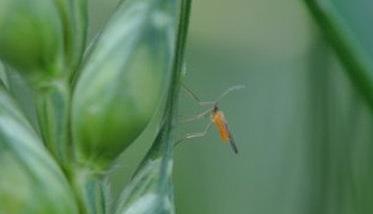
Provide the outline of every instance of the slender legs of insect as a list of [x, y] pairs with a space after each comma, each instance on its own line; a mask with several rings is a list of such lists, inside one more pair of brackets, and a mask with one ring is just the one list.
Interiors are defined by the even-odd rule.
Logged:
[[215, 101], [201, 101], [199, 97], [190, 89], [184, 84], [182, 82], [182, 87], [189, 96], [193, 99], [200, 105], [202, 106], [211, 105], [215, 104]]
[[198, 114], [194, 117], [186, 119], [184, 119], [180, 122], [183, 122], [184, 123], [193, 121], [198, 120], [203, 118], [210, 113], [210, 112], [214, 109], [210, 108], [209, 109], [203, 112]]
[[192, 133], [187, 135], [186, 135], [185, 139], [189, 139], [201, 137], [205, 136], [207, 133], [212, 124], [212, 122], [210, 121], [205, 128], [203, 132]]
[[210, 121], [202, 132], [200, 132], [192, 133], [188, 134], [181, 139], [175, 142], [175, 146], [176, 146], [181, 143], [187, 140], [189, 140], [195, 138], [204, 137], [207, 133], [212, 124], [212, 121]]
[[[186, 84], [181, 83], [182, 87], [190, 97], [197, 101], [198, 104], [202, 106], [210, 105], [212, 106], [216, 106], [218, 102], [219, 101], [224, 97], [231, 92], [235, 90], [241, 89], [245, 87], [244, 85], [239, 85], [233, 86], [229, 88], [223, 93], [214, 101], [201, 101], [199, 97], [190, 89], [185, 85]], [[175, 143], [175, 146], [184, 141], [189, 139], [201, 137], [205, 136], [207, 133], [212, 124], [211, 120], [207, 125], [205, 129], [201, 132], [188, 134], [184, 138], [180, 140]], [[189, 122], [201, 119], [213, 111], [214, 107], [212, 109], [210, 106], [210, 108], [192, 118], [182, 120], [182, 122]], [[231, 144], [235, 152], [237, 153], [237, 149], [235, 146], [233, 140]]]

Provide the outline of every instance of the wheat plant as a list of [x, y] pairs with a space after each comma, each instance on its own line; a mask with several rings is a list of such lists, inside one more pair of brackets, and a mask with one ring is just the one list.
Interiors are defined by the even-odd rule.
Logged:
[[[173, 193], [171, 180], [173, 143], [173, 128], [188, 24], [190, 0], [125, 0], [120, 2], [109, 20], [100, 32], [91, 42], [87, 43], [87, 0], [1, 0], [0, 5], [0, 58], [1, 62], [0, 75], [0, 214], [50, 214], [59, 213], [63, 214], [86, 213], [92, 214], [127, 213], [174, 213]], [[116, 159], [143, 131], [155, 113], [161, 115], [156, 139], [127, 186], [118, 198], [113, 198], [110, 192], [110, 182], [105, 178]]]

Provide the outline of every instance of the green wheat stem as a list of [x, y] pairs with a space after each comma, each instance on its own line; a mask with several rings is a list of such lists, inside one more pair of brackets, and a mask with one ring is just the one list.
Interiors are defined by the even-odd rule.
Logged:
[[69, 83], [67, 78], [53, 79], [34, 88], [37, 107], [39, 123], [44, 143], [59, 164], [72, 188], [78, 206], [79, 212], [83, 214], [87, 213], [98, 214], [102, 214], [102, 212], [95, 212], [91, 211], [100, 209], [99, 205], [91, 203], [92, 198], [95, 200], [100, 200], [99, 194], [94, 194], [95, 197], [87, 198], [86, 196], [90, 190], [92, 192], [97, 192], [100, 187], [100, 182], [98, 177], [94, 173], [90, 173], [86, 170], [81, 168], [77, 168], [73, 166], [74, 161], [73, 148], [71, 145], [70, 126], [70, 116], [71, 92]]
[[174, 139], [174, 133], [173, 129], [176, 124], [177, 107], [180, 85], [180, 81], [184, 60], [184, 54], [188, 29], [191, 3], [191, 0], [181, 0], [179, 6], [180, 10], [174, 52], [171, 76], [164, 108], [162, 116], [161, 128], [153, 144], [134, 174], [130, 184], [125, 188], [120, 197], [118, 206], [115, 213], [125, 213], [132, 205], [145, 197], [153, 194], [157, 195], [156, 201], [149, 205], [144, 204], [144, 206], [149, 206], [153, 213], [174, 213], [172, 174]]
[[71, 167], [69, 163], [72, 158], [71, 146], [69, 136], [69, 120], [71, 97], [68, 83], [65, 78], [52, 80], [47, 83], [35, 88], [35, 94], [39, 123], [43, 139], [46, 146], [52, 153], [56, 159], [62, 166], [65, 172], [69, 173]]
[[[177, 103], [179, 94], [180, 84], [180, 79], [184, 61], [184, 56], [187, 37], [189, 22], [191, 4], [192, 0], [182, 0], [181, 2], [179, 20], [176, 45], [175, 50], [175, 54], [173, 66], [172, 70], [173, 70], [172, 74], [166, 102], [166, 105], [164, 110], [162, 127], [158, 135], [157, 139], [151, 148], [138, 169], [138, 170], [142, 168], [145, 164], [148, 159], [154, 159], [157, 157], [163, 156], [162, 162], [161, 177], [167, 176], [167, 172], [166, 166], [168, 166], [167, 162], [172, 160], [173, 146], [171, 138], [172, 138], [172, 130], [176, 123], [177, 107]], [[168, 189], [163, 187], [168, 186], [167, 179], [161, 179], [160, 189]], [[134, 173], [136, 175], [138, 171]]]
[[354, 37], [353, 34], [346, 25], [343, 19], [329, 1], [304, 0], [315, 20], [336, 52], [337, 55], [343, 64], [348, 75], [352, 81], [355, 87], [366, 100], [372, 110], [373, 108], [373, 70], [372, 59], [369, 58], [359, 43]]
[[[175, 53], [175, 57], [174, 61], [170, 87], [167, 102], [166, 100], [165, 119], [164, 129], [160, 132], [160, 136], [164, 136], [163, 140], [158, 142], [164, 142], [164, 151], [163, 155], [161, 171], [160, 170], [161, 177], [168, 177], [168, 162], [172, 159], [173, 151], [172, 130], [176, 123], [177, 113], [177, 106], [179, 94], [180, 86], [180, 81], [184, 60], [185, 49], [189, 24], [191, 6], [192, 0], [182, 0], [181, 3], [180, 16], [177, 37]], [[160, 179], [159, 190], [162, 194], [167, 195], [168, 188], [167, 188], [170, 184], [170, 180], [166, 179]]]
[[189, 22], [190, 12], [192, 0], [181, 0], [181, 9], [177, 36], [175, 57], [173, 66], [173, 70], [170, 87], [168, 101], [167, 99], [166, 113], [170, 127], [172, 127], [176, 121], [177, 100], [178, 100], [180, 85], [180, 79], [184, 61], [184, 56], [187, 37]]
[[[173, 71], [168, 96], [166, 103], [166, 107], [164, 117], [165, 118], [164, 131], [171, 134], [172, 128], [176, 125], [177, 106], [180, 87], [180, 79], [184, 61], [184, 56], [187, 37], [189, 22], [190, 12], [192, 0], [181, 0], [181, 9], [177, 36], [175, 56], [173, 67]], [[172, 150], [172, 146], [169, 146], [171, 152]], [[165, 142], [170, 142], [169, 140]]]
[[97, 173], [90, 170], [91, 169], [77, 167], [74, 174], [72, 184], [74, 187], [76, 197], [79, 204], [80, 212], [83, 214], [105, 214], [106, 209], [106, 205], [104, 189], [103, 183], [104, 181], [102, 173]]

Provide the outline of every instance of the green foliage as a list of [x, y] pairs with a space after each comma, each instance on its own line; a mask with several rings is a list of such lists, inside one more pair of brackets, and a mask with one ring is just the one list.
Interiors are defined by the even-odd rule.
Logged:
[[63, 39], [62, 32], [62, 24], [55, 6], [52, 1], [35, 0], [31, 2], [27, 0], [5, 0], [0, 3], [0, 33], [0, 58], [6, 63], [18, 68], [20, 72], [28, 73], [33, 72], [35, 76], [46, 76], [55, 75], [61, 71], [63, 50], [62, 43]]
[[20, 111], [15, 103], [2, 88], [0, 91], [0, 162], [2, 166], [2, 172], [0, 175], [0, 198], [1, 202], [0, 209], [0, 213], [38, 213], [42, 214], [53, 213], [78, 213], [76, 201], [68, 182], [57, 164], [44, 147], [39, 137], [27, 120]]
[[[28, 1], [17, 0], [15, 1], [1, 1], [0, 6], [0, 30], [5, 33], [0, 34], [0, 58], [3, 64], [0, 70], [0, 163], [3, 167], [0, 177], [0, 213], [87, 213], [91, 214], [118, 213], [133, 213], [132, 201], [136, 201], [135, 207], [142, 207], [143, 211], [134, 213], [152, 213], [157, 210], [161, 213], [174, 213], [171, 178], [173, 141], [171, 136], [174, 119], [186, 32], [189, 7], [190, 1], [162, 0], [134, 0], [122, 1], [98, 37], [92, 43], [89, 50], [85, 50], [87, 22], [87, 2], [83, 0]], [[143, 164], [135, 175], [133, 180], [125, 189], [121, 199], [112, 199], [106, 177], [114, 161], [144, 130], [156, 111], [162, 111], [161, 129]], [[148, 198], [149, 185], [153, 191], [152, 195], [158, 200], [137, 200], [141, 198]], [[112, 207], [110, 200], [117, 201], [118, 207]], [[168, 198], [166, 207], [160, 209], [165, 203], [164, 198]], [[143, 176], [150, 178], [144, 183]], [[83, 60], [83, 51], [88, 52]]]
[[373, 110], [373, 60], [369, 57], [368, 52], [359, 42], [352, 30], [347, 24], [345, 19], [341, 15], [334, 4], [329, 0], [324, 1], [310, 0], [304, 0], [313, 16], [333, 47], [346, 68], [348, 74], [355, 85], [355, 87], [359, 89], [361, 93], [365, 98]]
[[157, 108], [165, 85], [170, 78], [176, 32], [176, 2], [168, 0], [164, 1], [155, 0], [149, 1], [142, 1], [133, 0], [125, 1], [120, 5], [92, 48], [87, 58], [76, 86], [73, 98], [72, 113], [73, 139], [77, 148], [78, 160], [86, 164], [99, 163], [104, 166], [111, 162], [122, 151], [142, 132]]
[[170, 154], [168, 154], [172, 148], [172, 143], [171, 143], [168, 135], [169, 131], [161, 130], [161, 131], [149, 152], [145, 158], [129, 184], [122, 193], [117, 203], [118, 203], [115, 213], [117, 214], [126, 213], [134, 213], [138, 214], [147, 213], [174, 213], [173, 196], [173, 191], [171, 181], [173, 161]]
[[[338, 87], [336, 77], [330, 75], [324, 67], [324, 72], [310, 76], [321, 88], [323, 95], [318, 97], [315, 91], [311, 94], [312, 100], [321, 100], [327, 107], [323, 109], [318, 109], [320, 118], [312, 118], [310, 125], [315, 126], [315, 121], [322, 120], [322, 125], [313, 128], [315, 135], [311, 137], [316, 140], [317, 144], [310, 146], [312, 152], [318, 153], [311, 161], [314, 166], [319, 166], [313, 172], [312, 178], [323, 188], [322, 192], [313, 190], [311, 200], [320, 200], [319, 206], [310, 207], [310, 212], [321, 213], [336, 213], [340, 214], [361, 213], [371, 213], [373, 209], [371, 201], [373, 196], [373, 186], [370, 181], [372, 177], [372, 145], [373, 79], [373, 59], [370, 48], [373, 43], [370, 38], [372, 32], [370, 28], [358, 29], [365, 25], [357, 20], [363, 21], [372, 19], [372, 15], [369, 10], [365, 11], [366, 4], [371, 6], [371, 2], [364, 1], [348, 2], [330, 0], [324, 1], [305, 0], [306, 5], [311, 13], [315, 22], [329, 43], [341, 62], [348, 77], [346, 82], [351, 83], [351, 94], [345, 93], [324, 93], [332, 87]], [[351, 13], [355, 8], [359, 8], [359, 13]], [[365, 42], [364, 37], [369, 37]], [[345, 12], [350, 10], [350, 14]], [[321, 65], [326, 65], [325, 61]], [[318, 65], [313, 67], [318, 69]]]
[[60, 18], [64, 27], [64, 33], [63, 31], [64, 39], [65, 67], [73, 72], [74, 72], [80, 61], [85, 48], [87, 29], [87, 0], [54, 0], [59, 10]]
[[162, 121], [161, 128], [151, 148], [135, 173], [128, 186], [124, 189], [119, 198], [115, 212], [116, 214], [125, 213], [141, 214], [152, 213], [156, 214], [171, 213], [175, 213], [172, 179], [173, 155], [172, 129], [176, 123], [176, 110], [178, 94], [180, 87], [180, 79], [183, 62], [187, 31], [188, 30], [191, 2], [189, 1], [183, 1], [181, 5], [181, 11], [179, 23], [178, 36], [176, 44], [176, 51], [173, 66], [173, 72], [171, 79], [170, 89], [168, 92], [164, 113], [162, 117]]

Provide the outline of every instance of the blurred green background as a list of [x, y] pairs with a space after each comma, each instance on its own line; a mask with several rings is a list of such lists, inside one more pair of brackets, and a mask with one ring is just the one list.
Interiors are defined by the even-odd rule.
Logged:
[[[194, 0], [193, 5], [187, 55], [187, 75], [184, 82], [203, 99], [212, 100], [230, 86], [245, 83], [246, 88], [228, 95], [220, 104], [228, 119], [240, 151], [240, 155], [234, 155], [228, 146], [221, 143], [216, 131], [211, 129], [207, 136], [177, 147], [175, 154], [175, 200], [178, 214], [245, 214], [249, 213], [262, 214], [342, 214], [373, 213], [373, 114], [363, 99], [355, 89], [342, 67], [315, 24], [302, 1], [290, 0], [277, 1], [273, 0]], [[345, 0], [334, 0], [335, 4], [356, 37], [373, 60], [373, 24], [372, 2], [368, 0], [349, 1]], [[145, 152], [149, 144], [139, 142], [123, 153], [120, 170], [111, 176], [116, 185], [112, 192], [117, 193]], [[91, 35], [98, 31], [115, 6], [116, 1], [91, 0]], [[190, 117], [203, 110], [187, 96], [183, 94], [181, 101], [180, 117]], [[204, 120], [178, 127], [181, 134], [202, 130], [208, 121]], [[148, 131], [145, 136], [153, 135], [153, 131]]]

